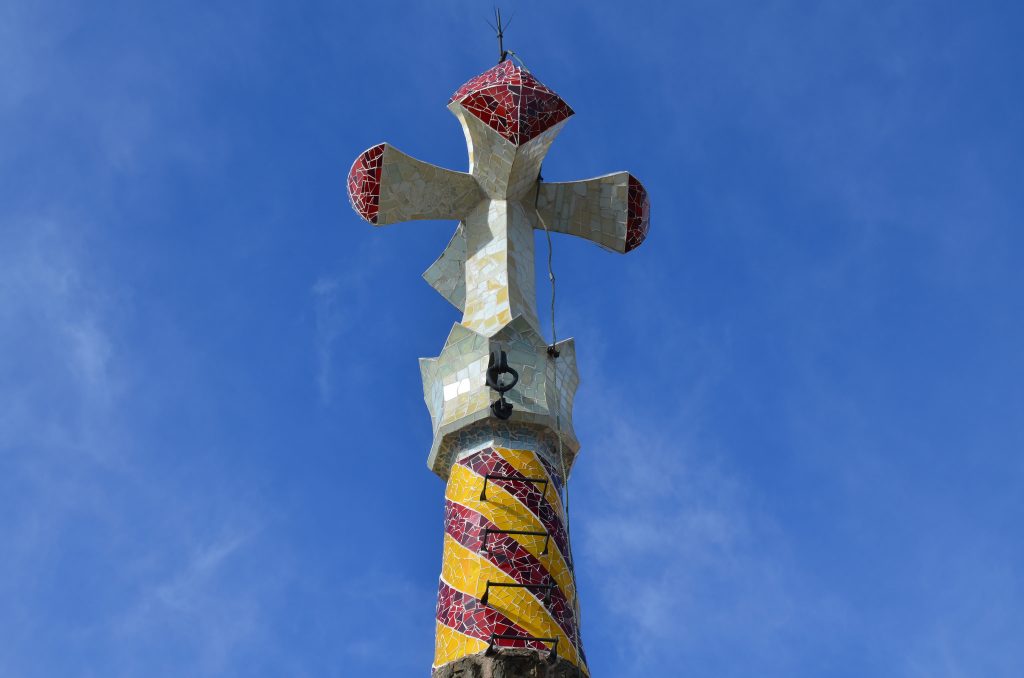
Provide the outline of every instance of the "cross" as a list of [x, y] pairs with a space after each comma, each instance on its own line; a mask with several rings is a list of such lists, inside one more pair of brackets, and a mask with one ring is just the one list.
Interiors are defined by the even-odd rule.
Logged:
[[571, 423], [572, 400], [578, 383], [573, 340], [562, 341], [549, 354], [541, 333], [536, 308], [533, 230], [539, 229], [579, 236], [614, 252], [627, 253], [641, 244], [648, 233], [650, 207], [646, 190], [632, 174], [620, 172], [581, 181], [550, 183], [539, 180], [541, 166], [549, 148], [573, 112], [561, 98], [524, 69], [506, 60], [462, 85], [449, 100], [448, 107], [461, 123], [469, 149], [469, 172], [452, 171], [414, 159], [385, 142], [372, 147], [356, 158], [348, 177], [348, 191], [354, 209], [372, 225], [382, 226], [405, 221], [452, 219], [461, 221], [447, 248], [423, 276], [440, 293], [463, 312], [438, 358], [421, 359], [425, 398], [433, 420], [434, 440], [428, 464], [440, 476], [447, 478], [455, 439], [491, 417], [489, 406], [496, 396], [487, 386], [485, 376], [489, 356], [494, 349], [508, 350], [509, 362], [521, 374], [521, 382], [508, 396], [513, 403], [512, 422], [554, 433], [564, 451], [563, 468], [569, 467], [579, 447]]

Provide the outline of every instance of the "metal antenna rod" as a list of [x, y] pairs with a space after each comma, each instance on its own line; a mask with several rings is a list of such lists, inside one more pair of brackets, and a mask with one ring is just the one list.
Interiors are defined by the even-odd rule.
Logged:
[[500, 9], [495, 7], [495, 15], [496, 25], [488, 24], [496, 33], [499, 45], [499, 57], [498, 64], [503, 62], [509, 57], [509, 52], [505, 50], [503, 45], [504, 31], [511, 23], [511, 17], [509, 20], [508, 24], [503, 24]]

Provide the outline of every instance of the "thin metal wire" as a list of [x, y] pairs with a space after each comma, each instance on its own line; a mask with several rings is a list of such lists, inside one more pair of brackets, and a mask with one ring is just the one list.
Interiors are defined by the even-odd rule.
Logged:
[[511, 57], [518, 62], [521, 67], [525, 70], [530, 70], [526, 66], [525, 62], [523, 60], [517, 53], [512, 50], [506, 50], [505, 52], [507, 56]]
[[557, 357], [558, 353], [556, 348], [557, 340], [555, 307], [556, 297], [556, 280], [553, 268], [553, 248], [550, 230], [544, 220], [540, 216], [538, 208], [539, 200], [539, 195], [543, 178], [541, 173], [542, 166], [538, 173], [537, 188], [535, 195], [535, 203], [534, 208], [539, 221], [543, 225], [546, 237], [548, 252], [547, 263], [549, 280], [551, 287], [551, 298], [550, 307], [552, 340], [548, 352], [550, 356]]
[[[573, 589], [573, 607], [575, 619], [573, 644], [576, 655], [577, 677], [582, 676], [582, 660], [579, 635], [582, 622], [575, 568], [575, 561], [572, 554], [569, 480], [561, 433], [561, 417], [559, 413], [556, 417], [556, 437], [558, 441], [558, 454], [562, 475], [562, 500], [565, 517], [565, 528], [569, 562], [573, 565], [569, 568]], [[547, 262], [549, 279], [551, 287], [551, 305], [550, 303], [552, 341], [549, 347], [548, 354], [550, 359], [557, 360], [560, 354], [557, 349], [556, 314], [556, 279], [553, 268], [553, 246], [549, 227], [540, 215], [538, 209], [542, 178], [541, 168], [538, 173], [537, 186], [534, 209], [538, 219], [544, 228], [548, 250]], [[561, 394], [559, 383], [560, 370], [555, 365], [555, 392]]]

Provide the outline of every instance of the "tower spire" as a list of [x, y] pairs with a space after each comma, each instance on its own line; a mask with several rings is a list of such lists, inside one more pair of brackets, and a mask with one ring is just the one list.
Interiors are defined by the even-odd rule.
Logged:
[[462, 124], [470, 154], [469, 173], [451, 171], [412, 158], [385, 143], [374, 146], [355, 159], [347, 184], [355, 211], [376, 226], [421, 219], [456, 219], [460, 222], [448, 246], [423, 277], [464, 314], [450, 332], [439, 357], [420, 359], [424, 397], [432, 420], [433, 439], [427, 465], [446, 482], [444, 551], [436, 611], [435, 678], [448, 678], [473, 671], [469, 666], [509, 662], [537, 669], [508, 676], [589, 674], [579, 632], [579, 610], [566, 510], [561, 493], [580, 447], [572, 425], [573, 398], [579, 381], [572, 338], [549, 346], [542, 335], [536, 309], [534, 229], [572, 234], [622, 254], [639, 246], [648, 232], [650, 206], [645, 188], [626, 171], [577, 182], [547, 183], [540, 179], [540, 164], [573, 111], [557, 94], [507, 58], [500, 13], [495, 11], [501, 62], [458, 88], [447, 106]]

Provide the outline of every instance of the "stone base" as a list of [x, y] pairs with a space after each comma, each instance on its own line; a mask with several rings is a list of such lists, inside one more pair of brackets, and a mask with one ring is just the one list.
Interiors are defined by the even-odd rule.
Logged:
[[587, 678], [587, 674], [579, 670], [571, 663], [561, 658], [549, 661], [547, 652], [522, 648], [504, 648], [491, 654], [480, 654], [465, 656], [436, 669], [432, 674], [432, 678]]

